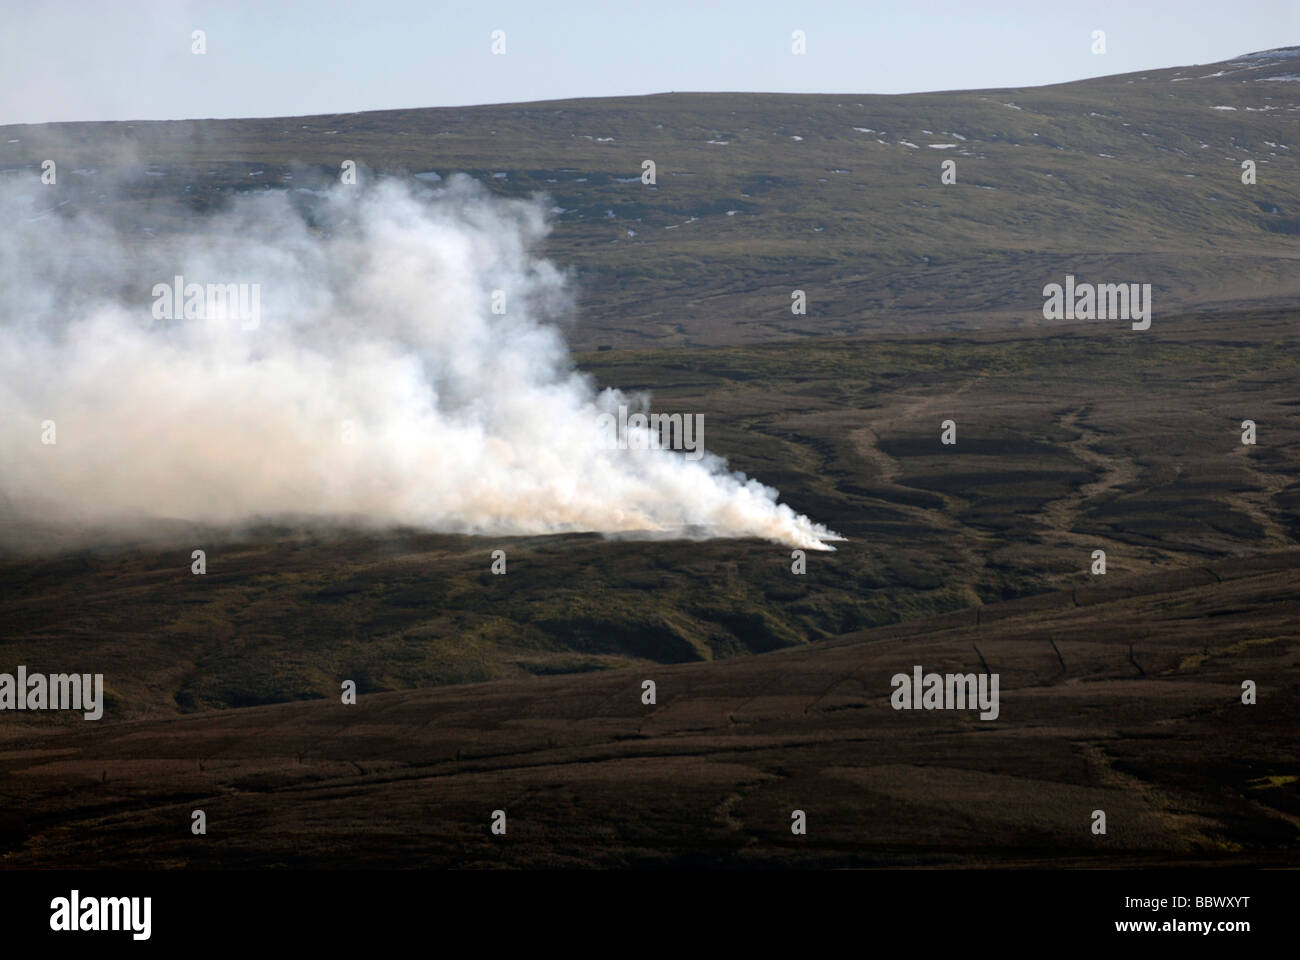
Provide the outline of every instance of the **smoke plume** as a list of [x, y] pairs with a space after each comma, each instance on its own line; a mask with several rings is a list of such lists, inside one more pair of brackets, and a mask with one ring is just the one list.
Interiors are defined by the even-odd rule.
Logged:
[[[800, 548], [827, 549], [836, 535], [777, 501], [777, 491], [729, 469], [711, 453], [695, 460], [661, 449], [611, 449], [600, 443], [599, 419], [634, 401], [615, 390], [600, 391], [573, 366], [558, 323], [574, 309], [565, 277], [534, 251], [548, 229], [543, 202], [497, 199], [468, 178], [455, 178], [440, 190], [418, 194], [398, 183], [248, 194], [217, 215], [185, 217], [179, 228], [154, 230], [88, 214], [70, 215], [13, 182], [0, 191], [0, 283], [0, 491], [14, 509], [62, 523], [89, 524], [158, 516], [221, 525], [291, 514], [415, 526], [436, 531], [507, 535], [580, 531], [667, 536], [759, 537]], [[180, 281], [233, 292], [225, 301], [163, 293]]]

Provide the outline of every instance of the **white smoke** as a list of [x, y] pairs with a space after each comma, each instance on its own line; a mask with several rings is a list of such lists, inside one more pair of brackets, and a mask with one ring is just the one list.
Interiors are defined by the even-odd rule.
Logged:
[[[672, 451], [603, 449], [597, 420], [630, 400], [615, 390], [596, 392], [589, 378], [575, 371], [556, 321], [573, 309], [564, 276], [532, 252], [548, 229], [542, 201], [499, 200], [465, 177], [439, 191], [419, 196], [391, 181], [367, 189], [340, 186], [319, 197], [277, 190], [244, 197], [221, 215], [188, 219], [171, 234], [48, 210], [27, 190], [0, 190], [0, 283], [0, 492], [16, 507], [64, 522], [94, 523], [155, 516], [222, 524], [285, 515], [356, 519], [449, 532], [511, 535], [582, 531], [680, 536], [753, 536], [802, 548], [827, 549], [838, 536], [777, 501], [776, 490], [731, 471], [712, 454], [694, 462]], [[173, 321], [154, 317], [154, 284], [171, 284], [177, 274], [187, 283], [258, 284], [260, 313], [255, 330], [232, 315]], [[494, 289], [507, 294], [505, 315], [491, 311]], [[55, 443], [41, 443], [45, 421], [53, 421]]]

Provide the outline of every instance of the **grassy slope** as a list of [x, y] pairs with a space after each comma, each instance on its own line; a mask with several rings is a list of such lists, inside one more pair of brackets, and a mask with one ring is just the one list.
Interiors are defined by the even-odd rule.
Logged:
[[[304, 863], [485, 863], [502, 855], [484, 847], [484, 811], [507, 804], [521, 840], [509, 863], [988, 863], [1066, 856], [1085, 863], [1287, 860], [1296, 840], [1295, 728], [1294, 582], [1300, 427], [1296, 420], [1297, 84], [1262, 80], [1291, 66], [1182, 81], [1177, 70], [1036, 89], [889, 97], [692, 95], [274, 120], [6, 128], [0, 167], [31, 169], [53, 151], [75, 203], [114, 213], [94, 192], [115, 150], [165, 176], [130, 178], [120, 213], [149, 212], [163, 230], [256, 184], [303, 185], [350, 157], [385, 175], [468, 169], [505, 194], [548, 189], [561, 213], [547, 252], [580, 281], [579, 364], [603, 384], [654, 389], [657, 409], [705, 413], [708, 445], [852, 539], [792, 577], [787, 550], [756, 542], [605, 542], [591, 535], [502, 541], [399, 532], [256, 530], [237, 537], [176, 527], [134, 547], [6, 555], [0, 564], [2, 662], [105, 672], [112, 699], [102, 724], [17, 714], [2, 728], [5, 865]], [[966, 715], [896, 714], [884, 707], [888, 674], [911, 665], [974, 668], [975, 646], [1006, 677], [1005, 721], [989, 733]], [[1119, 324], [1037, 329], [1041, 285], [1070, 271], [1085, 279], [1153, 282], [1157, 320], [1142, 336]], [[794, 806], [811, 807], [820, 836], [797, 852], [781, 841]], [[1085, 827], [1097, 804], [1111, 811], [1114, 842], [1098, 851]], [[186, 828], [192, 807], [208, 807], [215, 843], [195, 846]], [[1262, 705], [1244, 714], [1234, 695], [1243, 676], [1261, 679]], [[636, 696], [643, 675], [661, 678], [661, 708], [647, 715]], [[657, 189], [623, 183], [648, 156], [660, 163]], [[343, 677], [360, 681], [362, 706], [336, 704]], [[809, 317], [789, 316], [789, 289], [809, 290]], [[193, 546], [209, 548], [209, 575], [188, 574]], [[1260, 184], [1241, 186], [1238, 161], [1260, 160]], [[959, 185], [939, 186], [938, 162], [958, 159]], [[1109, 553], [1108, 580], [1087, 573], [1093, 548]], [[511, 573], [491, 577], [488, 552], [507, 548]], [[1240, 446], [1238, 423], [1258, 420], [1260, 446]], [[938, 445], [938, 423], [957, 419], [958, 447]], [[410, 690], [479, 679], [495, 685]]]
[[[1043, 865], [1096, 866], [1294, 864], [1300, 820], [1295, 761], [1297, 571], [1293, 553], [1166, 574], [1120, 577], [1106, 585], [989, 607], [979, 624], [970, 612], [724, 664], [704, 663], [364, 696], [355, 707], [325, 700], [143, 722], [88, 724], [66, 731], [30, 721], [0, 755], [0, 865], [11, 867], [390, 867]], [[918, 665], [939, 672], [978, 670], [981, 657], [1001, 676], [1001, 716], [989, 723], [966, 711], [896, 712], [889, 707], [890, 676]], [[491, 837], [487, 820], [495, 808], [508, 811], [508, 836]], [[206, 812], [209, 835], [195, 838], [188, 829], [194, 808]], [[808, 836], [790, 836], [790, 811], [807, 811]], [[1258, 681], [1259, 704], [1239, 703], [1243, 678]], [[657, 704], [641, 704], [641, 680], [656, 679]], [[1090, 834], [1095, 809], [1107, 811], [1107, 836]]]
[[[122, 715], [135, 716], [332, 695], [344, 677], [374, 691], [608, 667], [631, 661], [684, 662], [758, 652], [1088, 582], [1091, 551], [1107, 550], [1109, 576], [1199, 566], [1208, 560], [1295, 547], [1300, 536], [1300, 423], [1293, 391], [1300, 362], [1293, 314], [1264, 312], [1224, 318], [1169, 320], [1141, 334], [1109, 323], [1025, 333], [990, 332], [715, 349], [596, 352], [580, 359], [597, 380], [634, 388], [654, 385], [658, 409], [704, 413], [706, 443], [736, 467], [780, 489], [786, 501], [851, 538], [834, 554], [811, 554], [806, 576], [791, 574], [789, 549], [756, 541], [607, 542], [594, 535], [506, 539], [403, 533], [300, 532], [273, 527], [240, 537], [183, 528], [139, 549], [75, 550], [0, 559], [3, 663], [73, 663], [107, 674]], [[501, 546], [509, 555], [507, 576], [489, 574], [490, 551]], [[956, 447], [939, 444], [940, 422], [951, 417], [959, 427]], [[208, 550], [208, 575], [190, 574], [190, 550]], [[1240, 421], [1259, 423], [1259, 445], [1240, 444]]]
[[[1299, 73], [1294, 55], [1025, 89], [886, 96], [835, 95], [691, 94], [252, 120], [10, 126], [1, 131], [0, 169], [35, 177], [41, 158], [56, 156], [64, 173], [57, 198], [100, 209], [99, 186], [120, 159], [137, 172], [124, 201], [134, 215], [146, 200], [163, 230], [191, 209], [212, 209], [240, 190], [318, 185], [349, 158], [379, 176], [465, 171], [510, 196], [545, 191], [561, 209], [547, 253], [576, 276], [582, 295], [576, 345], [725, 344], [817, 335], [1030, 321], [1041, 316], [1041, 287], [1071, 272], [1085, 280], [1153, 283], [1158, 316], [1199, 307], [1300, 303], [1300, 177], [1297, 172], [1300, 83], [1267, 79]], [[808, 316], [790, 316], [790, 291], [808, 291]], [[637, 178], [647, 157], [658, 164], [658, 184], [644, 187]], [[940, 185], [940, 161], [957, 160], [958, 184]], [[1258, 161], [1258, 184], [1242, 186], [1240, 160]]]

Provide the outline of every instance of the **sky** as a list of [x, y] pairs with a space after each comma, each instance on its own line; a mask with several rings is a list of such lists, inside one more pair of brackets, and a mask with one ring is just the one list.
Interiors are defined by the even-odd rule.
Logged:
[[[740, 91], [871, 94], [1037, 85], [1147, 69], [1220, 61], [1246, 52], [1300, 44], [1300, 4], [1293, 0], [1176, 0], [1077, 3], [1060, 0], [964, 0], [796, 4], [745, 0], [446, 2], [427, 0], [192, 2], [187, 0], [0, 0], [0, 124], [84, 120], [139, 120], [275, 116], [686, 91]], [[806, 54], [791, 53], [795, 30], [804, 31]], [[1093, 53], [1093, 32], [1105, 32], [1105, 54]], [[504, 54], [492, 53], [494, 31], [504, 31]], [[195, 30], [204, 31], [205, 53], [193, 53]]]

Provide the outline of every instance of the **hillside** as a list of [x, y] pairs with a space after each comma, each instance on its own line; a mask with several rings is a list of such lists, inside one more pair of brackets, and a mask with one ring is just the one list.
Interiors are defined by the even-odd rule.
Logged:
[[[1073, 866], [1294, 865], [1300, 830], [1295, 763], [1297, 569], [1294, 553], [1169, 575], [1123, 578], [1112, 585], [988, 608], [979, 622], [971, 613], [867, 632], [833, 643], [732, 661], [364, 696], [355, 707], [333, 700], [223, 712], [166, 721], [86, 725], [64, 733], [33, 723], [1, 753], [0, 864], [9, 867], [324, 867]], [[921, 663], [928, 671], [979, 670], [981, 659], [1002, 676], [1002, 713], [994, 724], [963, 712], [900, 712], [889, 709], [890, 675]], [[1240, 704], [1241, 680], [1257, 680], [1259, 704]], [[487, 830], [494, 809], [507, 811], [506, 837]], [[641, 680], [656, 679], [658, 704], [641, 704]], [[807, 814], [808, 836], [790, 835], [791, 811]], [[208, 836], [189, 833], [194, 809], [207, 813]], [[1096, 809], [1107, 814], [1107, 836], [1089, 832]]]
[[[1263, 313], [1169, 320], [1140, 335], [1067, 325], [1037, 331], [838, 340], [709, 350], [603, 351], [579, 359], [600, 382], [654, 390], [658, 409], [705, 411], [707, 446], [850, 538], [834, 553], [809, 555], [807, 574], [793, 575], [789, 548], [754, 540], [608, 541], [595, 534], [523, 538], [463, 537], [416, 531], [371, 531], [279, 521], [246, 531], [211, 530], [179, 523], [109, 537], [90, 549], [30, 516], [0, 521], [0, 606], [6, 659], [31, 663], [54, 656], [105, 673], [117, 716], [137, 717], [335, 695], [340, 679], [353, 678], [367, 691], [603, 669], [629, 663], [713, 660], [825, 640], [856, 631], [1106, 580], [1090, 573], [1092, 550], [1106, 550], [1109, 577], [1183, 568], [1300, 546], [1300, 408], [1292, 390], [1300, 375], [1295, 313]], [[1240, 443], [1240, 422], [1249, 417], [1260, 425], [1257, 446]], [[939, 444], [941, 420], [957, 420], [957, 445]], [[208, 573], [192, 576], [190, 552], [207, 549]], [[490, 574], [492, 549], [509, 555], [507, 575]]]
[[[42, 158], [58, 157], [65, 177], [49, 206], [68, 216], [81, 206], [139, 221], [139, 237], [178, 226], [185, 212], [218, 208], [235, 192], [279, 187], [311, 191], [337, 179], [341, 162], [351, 159], [373, 176], [403, 177], [434, 190], [438, 178], [465, 171], [504, 195], [546, 192], [556, 213], [548, 255], [575, 274], [581, 293], [574, 345], [739, 344], [813, 336], [1040, 322], [1043, 285], [1071, 274], [1100, 282], [1151, 282], [1157, 318], [1195, 309], [1294, 305], [1300, 301], [1300, 184], [1295, 155], [1300, 149], [1300, 47], [1285, 47], [1219, 63], [1031, 88], [886, 96], [674, 93], [654, 96], [251, 120], [63, 124], [0, 127], [0, 175], [36, 178]], [[791, 290], [808, 291], [808, 315], [790, 315]], [[940, 162], [957, 160], [957, 183], [940, 184]], [[1242, 185], [1241, 161], [1256, 160], [1258, 183]], [[656, 186], [639, 181], [645, 158], [657, 163]]]
[[[0, 127], [0, 183], [24, 184], [56, 157], [58, 190], [36, 189], [30, 218], [100, 216], [127, 230], [126, 254], [144, 252], [244, 193], [280, 189], [305, 207], [354, 159], [364, 178], [396, 178], [430, 191], [462, 171], [504, 196], [547, 193], [555, 224], [543, 252], [574, 279], [573, 364], [597, 386], [652, 393], [655, 410], [700, 413], [708, 449], [845, 538], [792, 572], [792, 549], [757, 539], [458, 535], [378, 526], [349, 517], [261, 516], [232, 530], [162, 516], [123, 530], [61, 526], [0, 496], [0, 668], [104, 673], [105, 717], [6, 711], [0, 732], [0, 868], [75, 866], [1044, 866], [1295, 865], [1299, 839], [1297, 597], [1300, 568], [1300, 176], [1300, 46], [1228, 61], [1036, 88], [884, 96], [706, 93], [268, 119]], [[890, 676], [914, 667], [1000, 673], [1004, 701], [996, 724], [959, 711], [900, 713], [889, 708]], [[1153, 284], [1154, 322], [1139, 334], [1125, 321], [1045, 322], [1041, 289], [1069, 273], [1082, 281]], [[496, 808], [510, 812], [508, 840], [486, 829]], [[808, 837], [790, 835], [791, 810], [808, 811]], [[191, 810], [207, 811], [209, 836], [190, 834]], [[1107, 811], [1109, 835], [1089, 833], [1092, 810]], [[791, 315], [791, 290], [808, 292], [808, 315]], [[340, 684], [355, 681], [360, 703], [340, 704]], [[1258, 704], [1241, 704], [1242, 681], [1258, 683]], [[657, 163], [657, 184], [639, 181], [643, 159]], [[639, 700], [645, 678], [658, 683], [657, 704]], [[958, 182], [940, 184], [940, 162], [952, 159]], [[192, 550], [206, 550], [207, 573], [191, 573]], [[1245, 159], [1257, 161], [1257, 184], [1240, 182]], [[507, 551], [507, 574], [490, 572], [495, 549]], [[943, 421], [955, 420], [956, 445], [940, 444]], [[1244, 420], [1256, 422], [1257, 444], [1242, 444]], [[148, 302], [148, 288], [107, 291]]]

